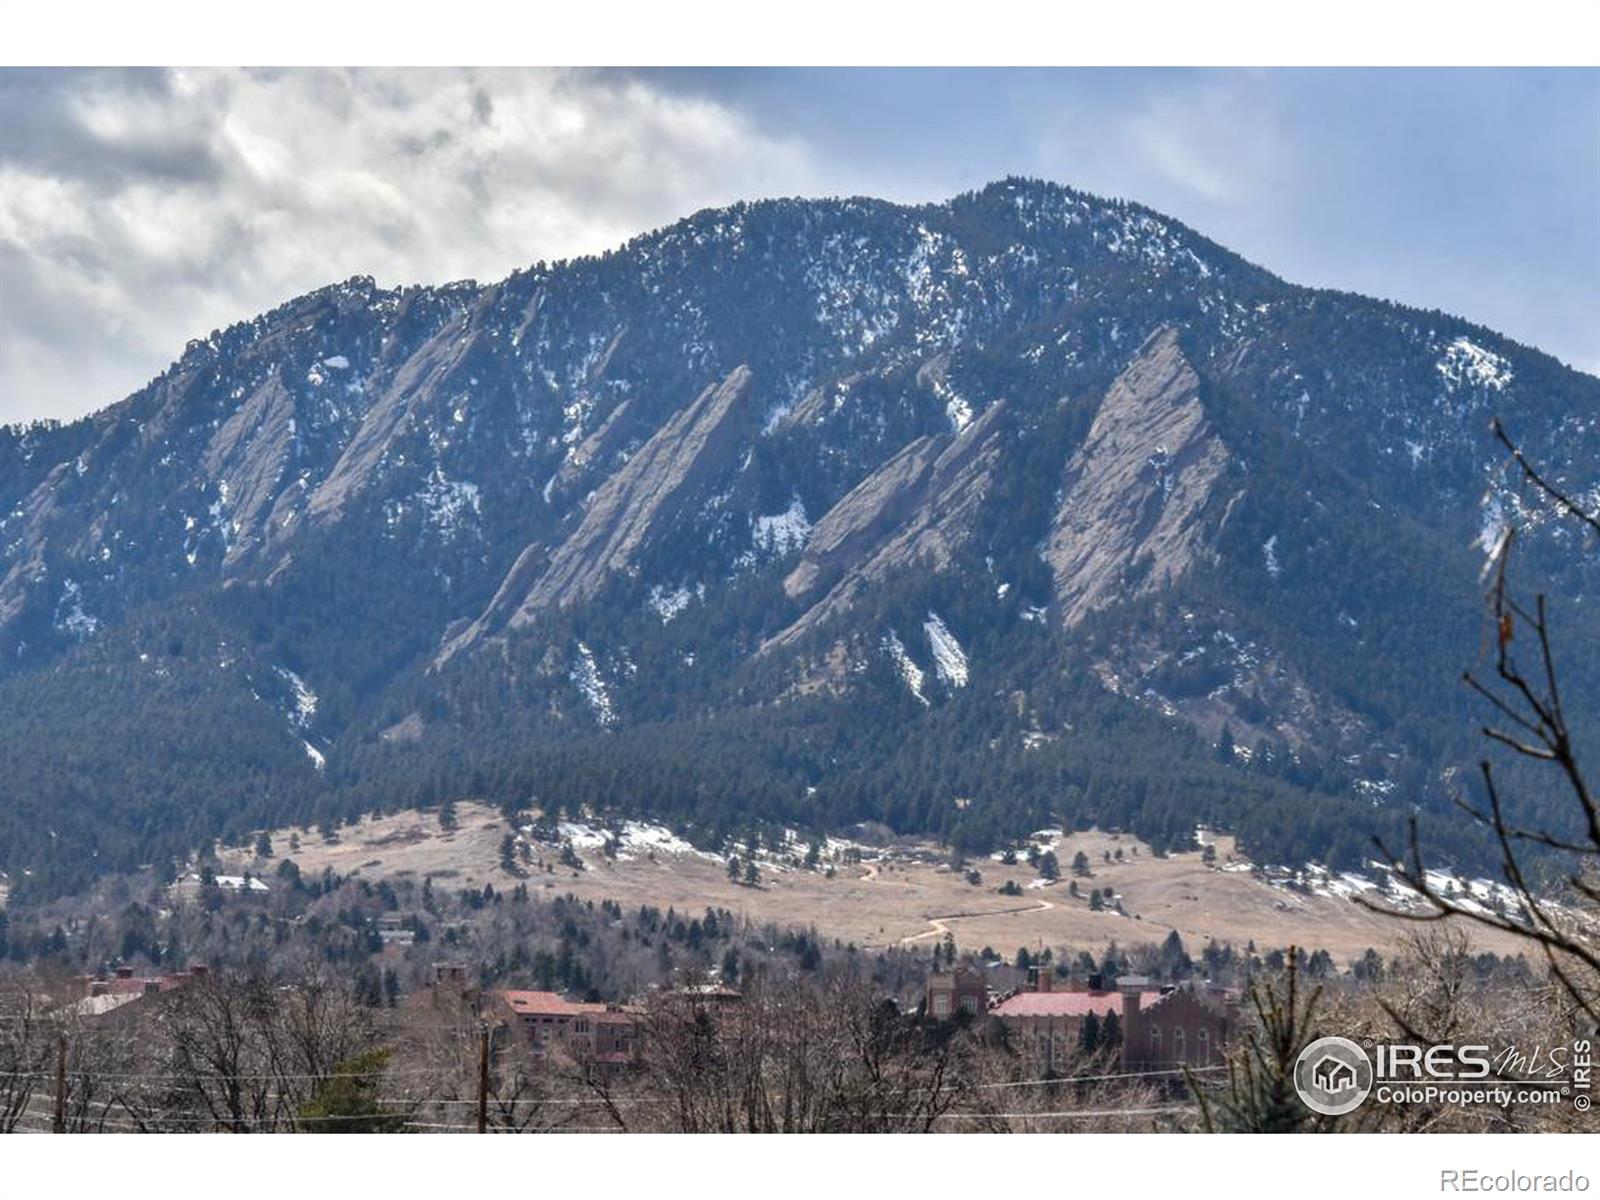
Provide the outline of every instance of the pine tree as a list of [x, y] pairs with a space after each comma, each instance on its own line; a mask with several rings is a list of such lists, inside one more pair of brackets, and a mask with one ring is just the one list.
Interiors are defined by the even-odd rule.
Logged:
[[1264, 1132], [1268, 1133], [1319, 1132], [1331, 1129], [1329, 1119], [1314, 1113], [1298, 1099], [1293, 1078], [1294, 1066], [1303, 1048], [1316, 1038], [1315, 1015], [1321, 992], [1320, 987], [1303, 999], [1300, 990], [1297, 950], [1290, 948], [1283, 977], [1269, 984], [1255, 983], [1248, 994], [1257, 1025], [1246, 1033], [1240, 1050], [1229, 1060], [1227, 1085], [1217, 1093], [1209, 1093], [1186, 1067], [1184, 1076], [1201, 1109], [1202, 1121], [1207, 1132]]
[[390, 1055], [389, 1050], [375, 1050], [356, 1058], [337, 1064], [326, 1080], [318, 1085], [313, 1099], [300, 1110], [298, 1116], [307, 1131], [323, 1133], [369, 1133], [400, 1132], [404, 1127], [404, 1115], [384, 1108], [378, 1101], [379, 1080]]
[[1109, 1049], [1117, 1049], [1122, 1045], [1123, 1035], [1121, 1019], [1118, 1013], [1114, 1011], [1109, 1011], [1103, 1021], [1100, 1030], [1100, 1046]]

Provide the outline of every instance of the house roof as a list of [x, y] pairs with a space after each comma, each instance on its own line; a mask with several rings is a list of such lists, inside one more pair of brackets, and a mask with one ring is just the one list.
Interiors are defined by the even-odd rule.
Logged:
[[715, 999], [742, 999], [742, 993], [738, 990], [721, 983], [708, 982], [688, 985], [679, 990], [685, 995], [695, 997]]
[[152, 990], [169, 991], [182, 987], [191, 982], [192, 977], [187, 974], [137, 977], [114, 977], [101, 982], [105, 994], [140, 996]]
[[1121, 1016], [1123, 1012], [1124, 996], [1119, 992], [1062, 992], [1025, 992], [1014, 995], [990, 1010], [993, 1015], [1001, 1017], [1081, 1017], [1090, 1013], [1101, 1014], [1114, 1012]]
[[101, 1016], [131, 1002], [138, 1000], [141, 995], [128, 992], [111, 992], [104, 994], [86, 997], [69, 1006], [69, 1011], [78, 1016], [87, 1017]]
[[603, 1003], [572, 1002], [553, 991], [515, 990], [502, 990], [495, 993], [518, 1015], [565, 1016], [592, 1015], [601, 1020], [632, 1021], [637, 1015], [629, 1010]]
[[[245, 891], [261, 893], [266, 893], [270, 891], [269, 885], [261, 879], [253, 875], [216, 874], [214, 877], [216, 886], [223, 890]], [[203, 886], [203, 876], [197, 872], [188, 872], [176, 881], [175, 886]]]
[[603, 1011], [605, 1006], [574, 1003], [567, 1000], [558, 993], [550, 991], [518, 990], [503, 990], [498, 993], [499, 997], [517, 1013], [525, 1015], [573, 1015], [584, 1012]]

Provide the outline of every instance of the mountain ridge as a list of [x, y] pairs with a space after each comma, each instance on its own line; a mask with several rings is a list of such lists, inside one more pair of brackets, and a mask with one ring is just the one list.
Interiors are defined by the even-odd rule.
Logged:
[[[815, 827], [868, 817], [977, 846], [1049, 815], [1124, 824], [1172, 845], [1200, 812], [1268, 853], [1359, 857], [1358, 813], [1441, 812], [1466, 756], [1462, 707], [1446, 686], [1475, 643], [1472, 550], [1507, 521], [1528, 526], [1528, 568], [1576, 598], [1597, 582], [1532, 500], [1500, 472], [1485, 422], [1500, 413], [1559, 481], [1590, 488], [1600, 456], [1600, 382], [1458, 319], [1289, 284], [1152, 210], [1034, 181], [1007, 180], [937, 205], [775, 200], [702, 212], [599, 256], [528, 268], [498, 283], [387, 290], [360, 276], [209, 336], [133, 397], [73, 424], [0, 431], [0, 718], [37, 740], [0, 772], [0, 870], [79, 880], [85, 868], [41, 839], [34, 813], [51, 811], [98, 866], [176, 858], [208, 833], [465, 794], [548, 804], [552, 789], [655, 809], [710, 839], [735, 822], [780, 819]], [[626, 762], [672, 761], [689, 744], [747, 746], [746, 775], [617, 779], [617, 763], [576, 757], [598, 735]], [[86, 748], [103, 703], [64, 704], [65, 688], [96, 687], [132, 707], [121, 747]], [[152, 782], [117, 783], [116, 748], [149, 780], [208, 764], [157, 803]], [[1431, 707], [1388, 680], [1375, 659], [1434, 681], [1444, 699]], [[1337, 813], [1292, 834], [1266, 810], [1277, 803]], [[227, 729], [183, 729], [208, 704], [243, 715]], [[297, 725], [279, 671], [321, 699]], [[1214, 746], [1232, 729], [1253, 739], [1218, 762]]]

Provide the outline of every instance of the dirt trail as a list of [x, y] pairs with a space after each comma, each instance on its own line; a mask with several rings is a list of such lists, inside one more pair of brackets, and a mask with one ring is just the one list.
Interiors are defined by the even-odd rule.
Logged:
[[990, 918], [1002, 916], [1040, 913], [1056, 908], [1052, 901], [1040, 899], [1035, 905], [993, 910], [979, 910], [949, 913], [927, 917], [931, 929], [900, 939], [903, 946], [933, 937], [939, 937], [952, 932], [946, 922], [974, 918]]

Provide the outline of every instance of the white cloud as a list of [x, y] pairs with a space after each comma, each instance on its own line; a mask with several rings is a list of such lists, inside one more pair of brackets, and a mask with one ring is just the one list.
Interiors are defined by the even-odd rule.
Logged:
[[44, 75], [0, 95], [1, 114], [27, 116], [0, 138], [0, 420], [76, 415], [121, 398], [166, 365], [189, 339], [327, 282], [370, 272], [387, 284], [495, 278], [534, 261], [599, 251], [698, 208], [755, 195], [810, 190], [817, 175], [802, 143], [765, 134], [725, 103], [662, 90], [629, 76], [586, 72], [426, 71], [194, 71]]

